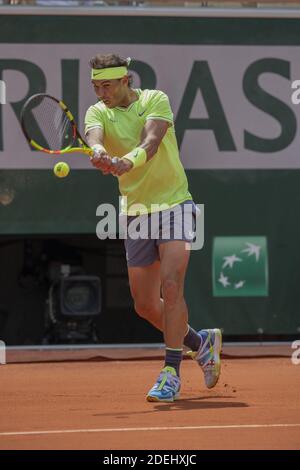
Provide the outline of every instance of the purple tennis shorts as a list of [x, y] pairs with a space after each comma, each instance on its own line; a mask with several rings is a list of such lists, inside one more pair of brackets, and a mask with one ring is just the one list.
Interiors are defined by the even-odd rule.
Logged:
[[196, 223], [196, 218], [199, 214], [199, 210], [191, 199], [171, 208], [154, 213], [137, 216], [127, 216], [123, 214], [120, 215], [120, 223], [125, 233], [125, 244], [127, 264], [130, 267], [140, 267], [149, 265], [159, 259], [159, 244], [174, 240], [182, 240], [192, 244], [195, 237]]

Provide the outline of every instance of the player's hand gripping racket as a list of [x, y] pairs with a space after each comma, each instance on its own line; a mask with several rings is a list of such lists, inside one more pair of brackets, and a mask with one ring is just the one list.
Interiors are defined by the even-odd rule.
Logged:
[[65, 104], [61, 101], [47, 94], [35, 94], [26, 101], [21, 112], [21, 126], [24, 134], [30, 145], [36, 149], [51, 154], [65, 154], [78, 152], [86, 154], [92, 157], [95, 152], [89, 147], [81, 136], [79, 132], [73, 116]]

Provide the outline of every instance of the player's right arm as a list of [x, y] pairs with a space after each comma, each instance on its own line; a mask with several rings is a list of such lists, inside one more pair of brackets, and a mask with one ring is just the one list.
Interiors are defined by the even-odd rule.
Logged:
[[94, 154], [91, 158], [92, 165], [103, 172], [103, 174], [109, 174], [112, 163], [111, 157], [108, 155], [106, 150], [104, 146], [104, 132], [103, 128], [99, 126], [100, 127], [94, 127], [86, 131], [86, 140], [89, 146], [94, 150]]
[[96, 127], [91, 129], [86, 132], [86, 139], [88, 144], [91, 148], [98, 145], [103, 147], [104, 149], [104, 143], [103, 145], [104, 139], [104, 132], [102, 127]]

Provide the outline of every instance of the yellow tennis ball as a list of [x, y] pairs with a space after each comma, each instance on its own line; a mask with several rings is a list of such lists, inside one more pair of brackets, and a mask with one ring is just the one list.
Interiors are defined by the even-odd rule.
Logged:
[[70, 172], [70, 168], [68, 164], [64, 162], [58, 162], [54, 167], [54, 173], [57, 177], [62, 178], [66, 177], [69, 173]]

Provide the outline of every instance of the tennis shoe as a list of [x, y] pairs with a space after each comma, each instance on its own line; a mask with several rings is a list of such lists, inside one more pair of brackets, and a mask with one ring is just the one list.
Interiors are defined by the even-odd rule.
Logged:
[[179, 398], [180, 386], [180, 378], [178, 377], [174, 368], [169, 366], [165, 366], [160, 373], [156, 383], [155, 384], [148, 393], [146, 399], [150, 402], [172, 402]]
[[[186, 354], [193, 359], [197, 361], [202, 370], [204, 374], [204, 378], [206, 387], [210, 389], [214, 387], [217, 383], [219, 379], [221, 370], [221, 361], [220, 356], [222, 345], [222, 334], [220, 329], [209, 329], [205, 330], [202, 330], [197, 333], [203, 337], [203, 341], [200, 347], [197, 352], [190, 351]], [[206, 333], [204, 337], [204, 332]]]

